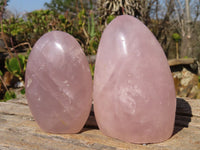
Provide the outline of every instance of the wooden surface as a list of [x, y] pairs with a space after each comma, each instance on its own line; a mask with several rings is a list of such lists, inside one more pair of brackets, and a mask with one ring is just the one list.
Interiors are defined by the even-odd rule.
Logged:
[[186, 65], [195, 63], [195, 59], [193, 58], [182, 58], [178, 59], [174, 59], [168, 60], [168, 62], [169, 66], [182, 65]]
[[[184, 65], [194, 64], [196, 61], [194, 58], [181, 58], [177, 59], [169, 59], [168, 62], [169, 66]], [[88, 62], [91, 63], [95, 63], [96, 59], [96, 55], [89, 55], [91, 56], [87, 56]]]
[[132, 150], [130, 149], [139, 150], [200, 150], [200, 100], [189, 100], [178, 98], [177, 101], [177, 105], [176, 124], [174, 133], [172, 137], [168, 140], [164, 142], [156, 144], [149, 144], [145, 145], [133, 144], [124, 142], [105, 136], [96, 128], [96, 124], [92, 112], [86, 127], [78, 134], [52, 134], [46, 133], [40, 130], [40, 129], [34, 120], [30, 112], [25, 98], [20, 98], [22, 99], [11, 100], [7, 102], [0, 102], [0, 150], [88, 150], [92, 149], [97, 150]]

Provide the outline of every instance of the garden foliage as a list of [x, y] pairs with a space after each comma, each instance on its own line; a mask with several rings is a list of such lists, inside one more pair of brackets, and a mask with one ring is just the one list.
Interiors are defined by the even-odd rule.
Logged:
[[[135, 0], [121, 0], [117, 1], [109, 0], [67, 0], [53, 0], [49, 3], [43, 5], [47, 8], [44, 10], [37, 10], [21, 15], [3, 15], [5, 12], [8, 0], [2, 0], [0, 4], [1, 9], [0, 18], [1, 25], [0, 26], [0, 30], [1, 34], [0, 39], [4, 44], [3, 48], [0, 42], [0, 50], [4, 49], [8, 54], [4, 62], [4, 68], [0, 68], [0, 86], [4, 88], [3, 92], [7, 91], [3, 79], [6, 71], [10, 72], [13, 76], [17, 77], [19, 81], [23, 81], [28, 57], [31, 48], [40, 37], [47, 32], [58, 30], [66, 32], [75, 37], [83, 49], [86, 55], [96, 55], [101, 35], [105, 27], [118, 15], [127, 14], [135, 16], [143, 22], [154, 34], [160, 43], [168, 57], [172, 57], [170, 51], [173, 50], [173, 56], [176, 48], [178, 53], [178, 44], [182, 44], [178, 41], [181, 41], [180, 33], [176, 33], [180, 27], [176, 19], [172, 16], [176, 16], [175, 6], [172, 0], [170, 0], [168, 5], [164, 5], [162, 1], [149, 1], [143, 0], [139, 1]], [[198, 34], [193, 34], [192, 38], [199, 39], [199, 22], [197, 20], [194, 32]], [[94, 64], [90, 64], [92, 75], [94, 75]], [[199, 50], [199, 44], [195, 44], [194, 48]], [[199, 8], [199, 4], [196, 4], [194, 9]], [[7, 95], [5, 99], [10, 98]], [[22, 52], [27, 54], [19, 54]], [[192, 41], [198, 41], [197, 39]]]

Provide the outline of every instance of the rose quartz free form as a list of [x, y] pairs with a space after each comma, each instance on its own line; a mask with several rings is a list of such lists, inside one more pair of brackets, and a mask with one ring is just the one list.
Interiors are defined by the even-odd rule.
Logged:
[[174, 127], [176, 103], [175, 89], [172, 77], [168, 63], [164, 53], [161, 47], [156, 39], [146, 26], [141, 22], [132, 16], [124, 15], [125, 16], [120, 16], [113, 20], [106, 28], [101, 38], [97, 56], [95, 68], [94, 89], [93, 98], [94, 96], [94, 109], [97, 122], [100, 129], [104, 134], [124, 141], [136, 143], [154, 143], [163, 141], [167, 139], [172, 135]]
[[43, 35], [36, 43], [33, 48], [29, 57], [27, 66], [25, 84], [26, 82], [26, 96], [28, 100], [28, 104], [33, 115], [38, 124], [44, 131], [54, 133], [76, 133], [80, 131], [84, 125], [89, 115], [90, 110], [92, 102], [92, 80], [87, 60], [80, 46], [76, 40], [70, 35], [64, 32], [57, 31], [53, 31]]

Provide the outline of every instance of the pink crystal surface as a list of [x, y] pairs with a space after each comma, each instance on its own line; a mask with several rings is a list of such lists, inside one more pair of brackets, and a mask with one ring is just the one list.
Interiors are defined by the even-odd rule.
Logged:
[[58, 31], [53, 31], [43, 35], [36, 43], [33, 48], [29, 57], [26, 71], [25, 82], [26, 92], [26, 96], [28, 100], [28, 104], [33, 115], [38, 124], [44, 131], [54, 133], [76, 133], [80, 131], [84, 125], [89, 115], [90, 110], [92, 102], [92, 78], [90, 72], [89, 66], [86, 58], [78, 42], [70, 35], [64, 32]]
[[174, 127], [176, 103], [175, 89], [172, 77], [168, 63], [164, 53], [160, 45], [154, 36], [144, 24], [132, 16], [124, 15], [125, 16], [120, 16], [113, 20], [106, 28], [102, 36], [98, 50], [96, 62], [95, 66], [94, 85], [93, 98], [94, 96], [94, 109], [97, 122], [100, 129], [105, 135], [129, 142], [136, 143], [155, 143], [163, 141], [167, 139], [172, 135]]

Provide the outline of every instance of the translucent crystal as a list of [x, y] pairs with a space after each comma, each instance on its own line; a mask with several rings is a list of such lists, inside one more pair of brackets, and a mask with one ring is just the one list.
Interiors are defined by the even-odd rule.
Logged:
[[154, 143], [163, 141], [169, 138], [172, 134], [174, 127], [176, 100], [174, 84], [168, 63], [164, 53], [160, 45], [154, 36], [144, 24], [132, 16], [124, 15], [125, 16], [120, 16], [113, 20], [106, 28], [102, 36], [99, 47], [95, 66], [94, 85], [94, 91], [93, 95], [94, 99], [94, 109], [97, 122], [100, 129], [104, 134], [122, 140], [135, 143]]
[[52, 31], [42, 36], [36, 43], [33, 48], [29, 57], [26, 72], [26, 76], [25, 80], [26, 86], [26, 96], [28, 100], [28, 104], [35, 119], [39, 125], [44, 131], [54, 133], [76, 133], [80, 131], [84, 125], [89, 115], [90, 110], [92, 102], [92, 80], [88, 63], [86, 58], [80, 46], [76, 40], [70, 35], [64, 32], [56, 31]]

